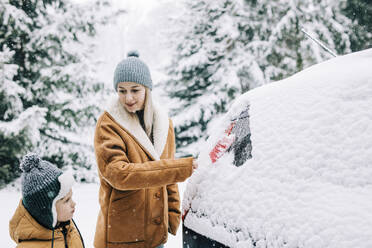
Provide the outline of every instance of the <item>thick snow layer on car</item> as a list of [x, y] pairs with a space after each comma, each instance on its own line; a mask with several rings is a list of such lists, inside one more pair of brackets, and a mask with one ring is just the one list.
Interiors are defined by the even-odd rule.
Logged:
[[[372, 247], [372, 48], [364, 51], [335, 58], [311, 67], [287, 79], [257, 88], [243, 95], [237, 99], [226, 115], [215, 122], [209, 131], [211, 136], [204, 146], [200, 147], [199, 168], [190, 179], [184, 196], [183, 209], [189, 210], [184, 223], [188, 228], [231, 247], [326, 247], [331, 248]], [[233, 166], [233, 157], [231, 153], [226, 153], [212, 164], [209, 154], [230, 124], [231, 119], [245, 109], [249, 104], [249, 122], [251, 133], [252, 157], [239, 167]]]

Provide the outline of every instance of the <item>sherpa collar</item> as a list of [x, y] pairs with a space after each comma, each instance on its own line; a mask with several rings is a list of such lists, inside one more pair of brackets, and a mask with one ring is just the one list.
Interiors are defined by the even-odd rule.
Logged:
[[109, 104], [106, 110], [115, 120], [119, 124], [127, 131], [132, 135], [155, 160], [159, 160], [162, 153], [166, 144], [168, 134], [169, 124], [169, 120], [166, 112], [162, 111], [160, 107], [154, 104], [153, 105], [154, 114], [153, 125], [153, 133], [154, 145], [151, 141], [144, 130], [141, 126], [137, 115], [128, 113], [120, 103], [118, 98], [117, 98]]

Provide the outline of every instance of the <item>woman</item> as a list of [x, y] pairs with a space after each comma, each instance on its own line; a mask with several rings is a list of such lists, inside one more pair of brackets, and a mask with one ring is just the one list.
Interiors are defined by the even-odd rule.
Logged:
[[98, 217], [94, 244], [96, 248], [147, 248], [162, 247], [167, 240], [167, 232], [175, 235], [180, 222], [180, 202], [177, 183], [186, 180], [192, 173], [197, 164], [192, 157], [174, 159], [175, 141], [173, 126], [166, 113], [153, 103], [151, 96], [152, 82], [148, 67], [138, 57], [138, 53], [133, 52], [116, 66], [114, 78], [114, 88], [117, 92], [117, 96], [98, 120], [96, 128], [94, 145], [100, 180], [99, 202], [101, 207]]

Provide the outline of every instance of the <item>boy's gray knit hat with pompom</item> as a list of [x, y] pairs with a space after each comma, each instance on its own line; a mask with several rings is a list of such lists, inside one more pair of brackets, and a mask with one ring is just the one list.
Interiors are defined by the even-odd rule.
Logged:
[[134, 82], [142, 85], [152, 90], [152, 81], [149, 68], [143, 61], [139, 59], [139, 53], [136, 51], [132, 51], [127, 54], [128, 57], [120, 62], [117, 66], [115, 70], [114, 77], [114, 88], [116, 92], [118, 83], [123, 82]]
[[57, 215], [55, 202], [67, 195], [71, 189], [74, 182], [74, 179], [71, 173], [65, 173], [54, 165], [47, 161], [43, 160], [36, 154], [32, 153], [25, 155], [20, 165], [20, 167], [23, 173], [21, 178], [22, 184], [22, 202], [24, 206], [34, 219], [45, 228], [52, 229], [57, 225]]

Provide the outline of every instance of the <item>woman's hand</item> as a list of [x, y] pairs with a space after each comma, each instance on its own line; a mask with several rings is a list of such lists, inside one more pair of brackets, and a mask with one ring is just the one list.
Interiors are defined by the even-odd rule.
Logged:
[[192, 165], [193, 171], [194, 173], [194, 169], [195, 171], [198, 167], [198, 164], [195, 158], [194, 157]]

